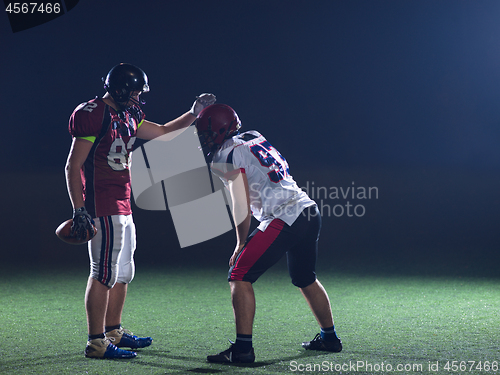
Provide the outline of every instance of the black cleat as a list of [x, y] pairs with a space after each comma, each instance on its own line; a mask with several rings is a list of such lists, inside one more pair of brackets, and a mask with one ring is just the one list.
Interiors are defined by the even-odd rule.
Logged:
[[253, 347], [249, 352], [245, 353], [240, 352], [235, 350], [235, 346], [233, 342], [229, 341], [232, 344], [230, 348], [220, 353], [215, 355], [211, 355], [207, 356], [207, 361], [215, 363], [252, 363], [256, 360]]
[[320, 333], [317, 333], [313, 340], [306, 342], [302, 342], [302, 347], [307, 350], [329, 351], [330, 352], [342, 352], [342, 341], [338, 338], [333, 342], [322, 340]]

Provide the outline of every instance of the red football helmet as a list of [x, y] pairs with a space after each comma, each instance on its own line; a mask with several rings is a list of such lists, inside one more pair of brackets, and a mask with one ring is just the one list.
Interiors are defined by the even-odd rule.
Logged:
[[230, 138], [238, 133], [241, 126], [241, 122], [236, 112], [228, 105], [218, 103], [209, 106], [202, 110], [197, 117], [195, 124], [197, 134], [199, 138], [202, 151], [208, 163], [212, 160], [214, 154], [226, 139]]

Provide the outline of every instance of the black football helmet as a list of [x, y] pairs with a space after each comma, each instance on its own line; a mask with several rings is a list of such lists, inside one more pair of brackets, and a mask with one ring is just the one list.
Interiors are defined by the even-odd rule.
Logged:
[[211, 162], [213, 156], [217, 151], [225, 140], [230, 138], [238, 134], [241, 127], [241, 122], [236, 112], [228, 105], [219, 103], [208, 106], [201, 111], [198, 115], [195, 123], [196, 131], [200, 141], [201, 149], [207, 162]]
[[123, 107], [128, 107], [129, 100], [136, 105], [145, 104], [142, 102], [138, 102], [131, 97], [132, 92], [140, 91], [142, 93], [149, 92], [148, 78], [143, 70], [131, 64], [125, 63], [120, 63], [111, 69], [104, 80], [104, 89], [110, 94], [114, 101]]

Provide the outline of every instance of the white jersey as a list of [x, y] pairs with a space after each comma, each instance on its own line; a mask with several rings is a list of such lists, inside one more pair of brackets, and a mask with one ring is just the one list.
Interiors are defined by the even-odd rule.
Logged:
[[248, 181], [250, 200], [250, 206], [253, 216], [262, 223], [258, 227], [262, 232], [272, 220], [276, 218], [283, 220], [286, 224], [291, 225], [306, 207], [316, 204], [305, 192], [300, 189], [290, 174], [288, 164], [281, 154], [257, 131], [248, 131], [226, 140], [215, 154], [211, 166], [213, 173], [220, 177], [226, 186], [231, 175], [239, 171], [245, 173]]

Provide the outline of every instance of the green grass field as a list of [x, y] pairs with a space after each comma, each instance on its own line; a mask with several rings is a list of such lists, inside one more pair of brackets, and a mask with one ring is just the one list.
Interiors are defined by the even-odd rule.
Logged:
[[337, 331], [344, 344], [343, 353], [305, 352], [299, 344], [310, 339], [318, 332], [318, 327], [299, 291], [289, 281], [284, 265], [280, 263], [266, 274], [254, 285], [257, 299], [257, 310], [254, 333], [256, 363], [250, 366], [219, 365], [207, 363], [206, 356], [226, 349], [235, 335], [225, 268], [138, 269], [135, 280], [130, 286], [122, 325], [138, 335], [150, 335], [155, 339], [151, 347], [139, 350], [137, 358], [126, 361], [86, 359], [83, 355], [86, 339], [86, 321], [83, 302], [87, 268], [64, 272], [58, 269], [46, 269], [42, 272], [3, 272], [0, 278], [0, 374], [194, 374], [198, 373], [227, 374], [327, 373], [332, 374], [488, 374], [499, 373], [500, 359], [500, 281], [493, 278], [415, 276], [382, 276], [335, 272], [320, 268], [318, 275], [331, 297]]

